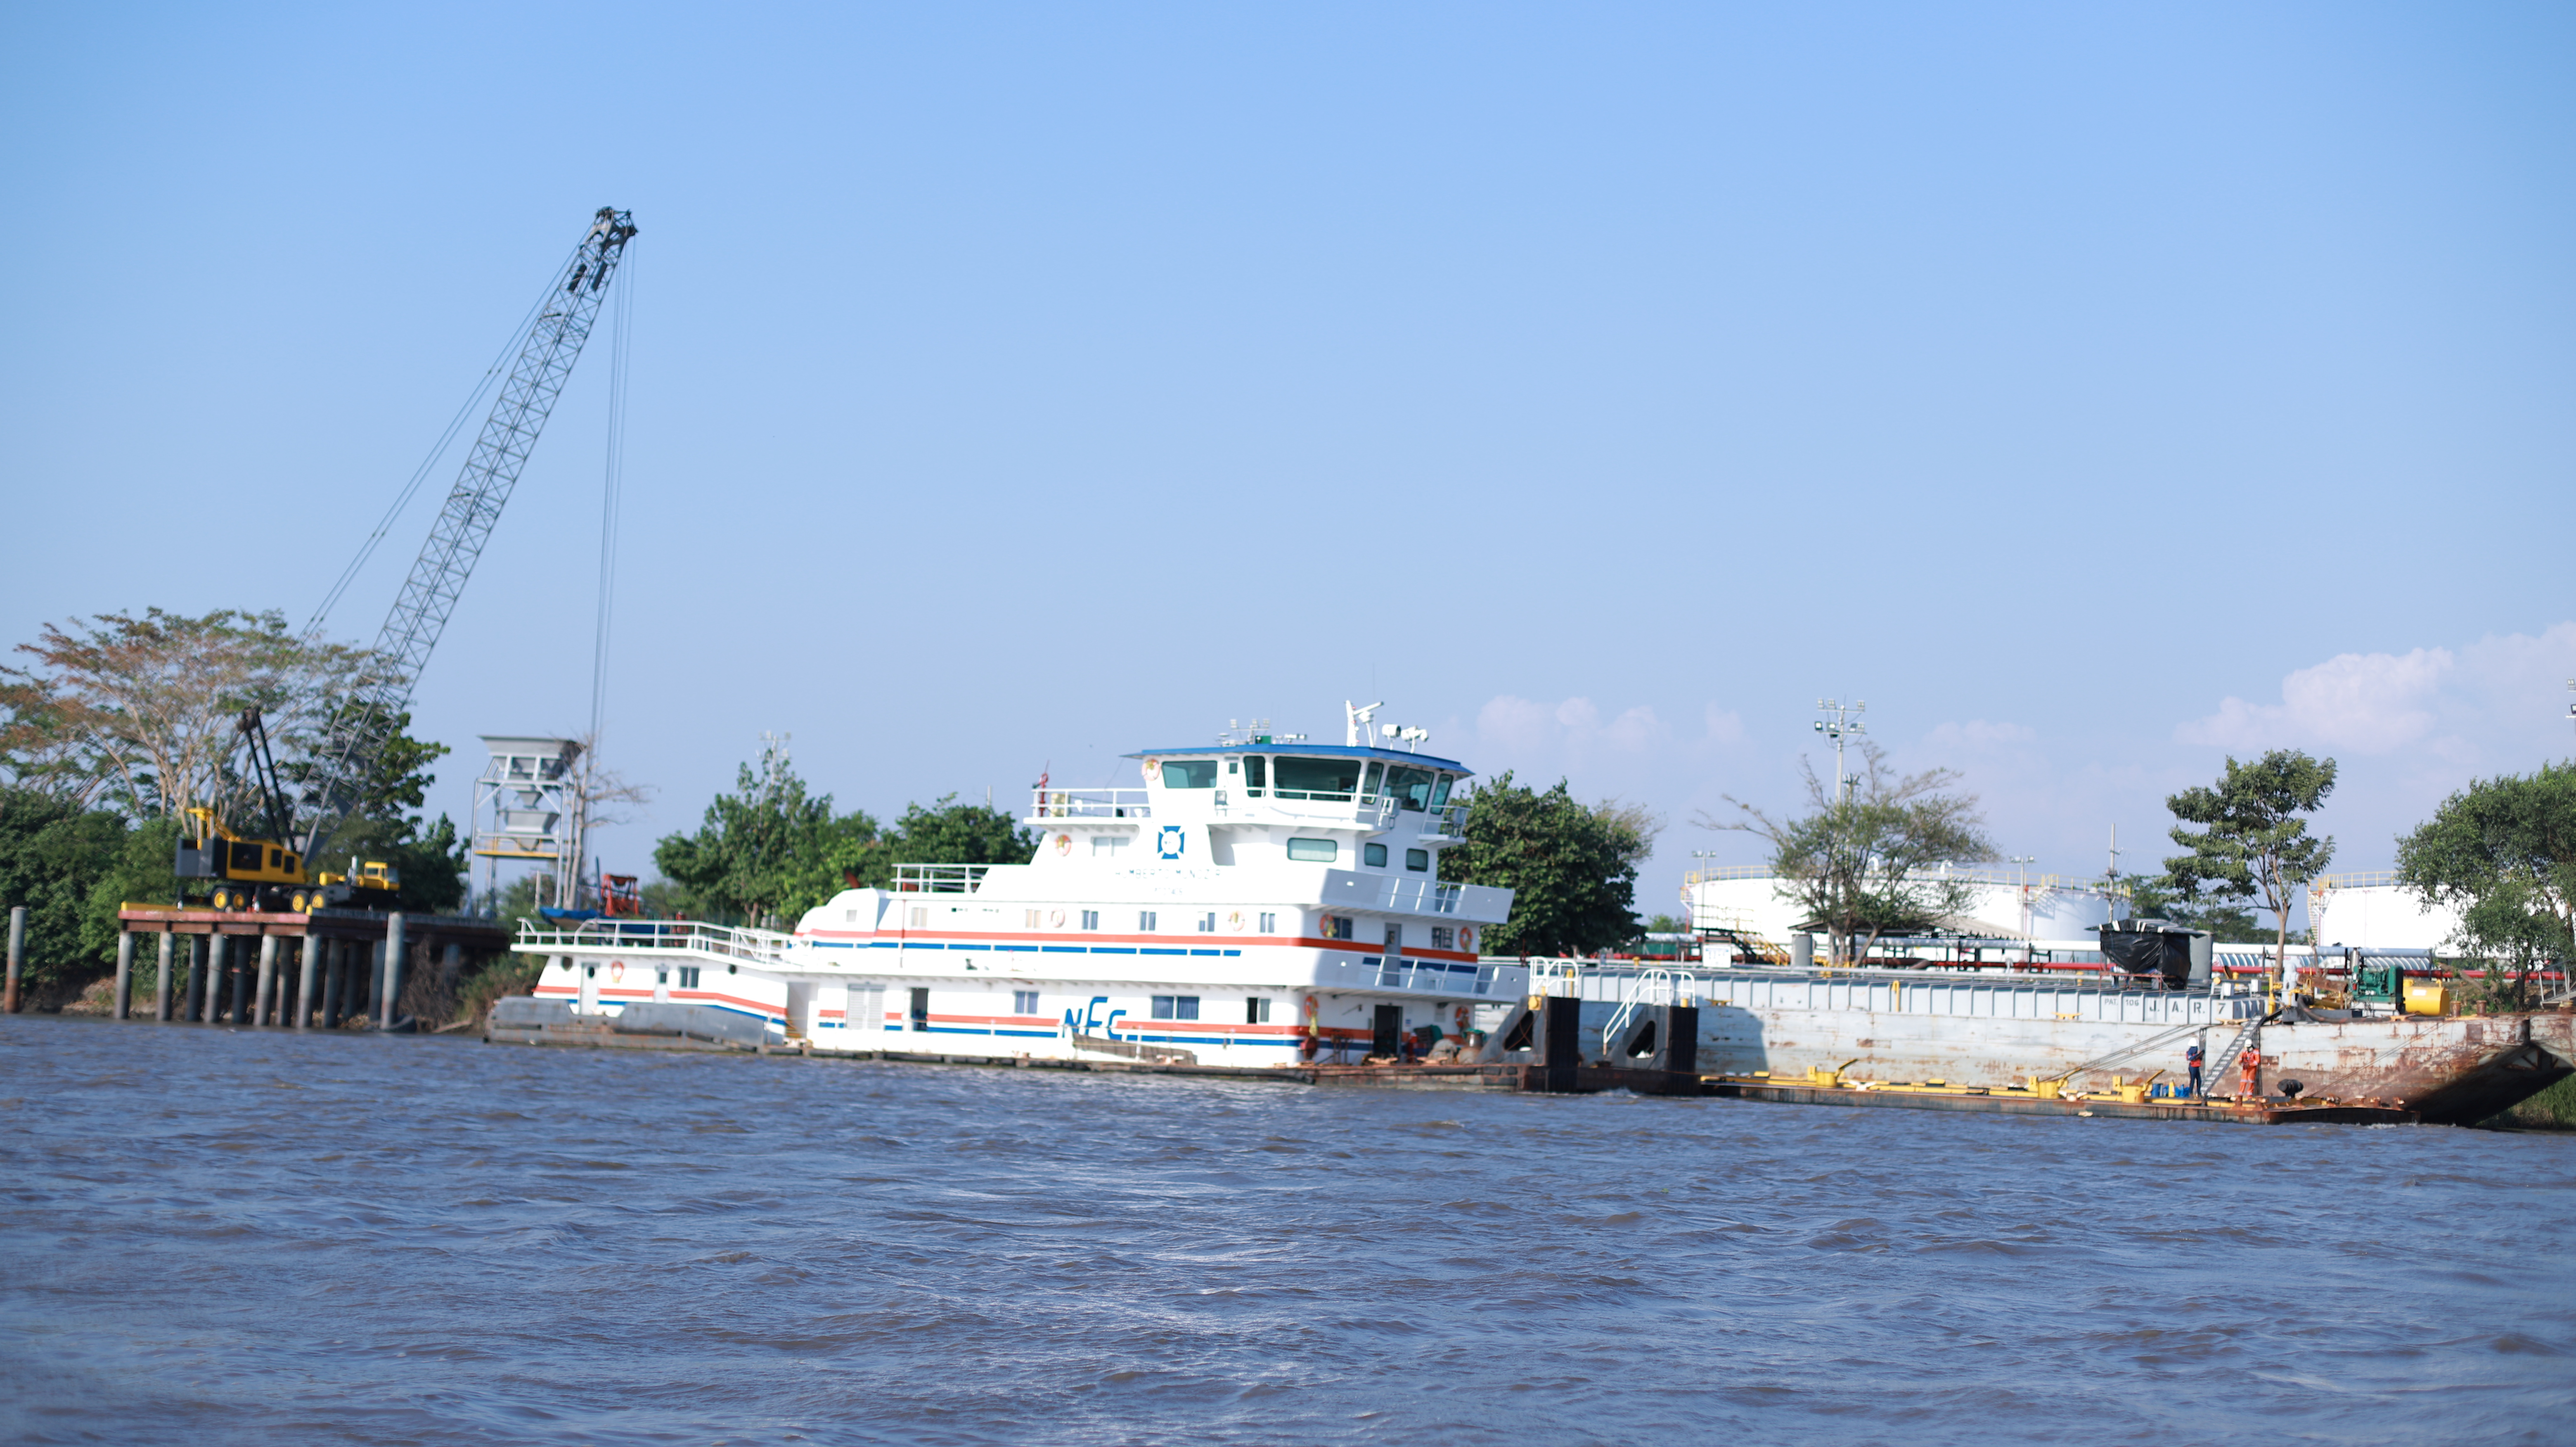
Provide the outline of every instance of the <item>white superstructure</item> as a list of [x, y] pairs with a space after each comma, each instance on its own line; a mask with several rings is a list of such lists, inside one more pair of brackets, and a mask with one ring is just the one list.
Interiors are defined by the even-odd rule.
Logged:
[[773, 1038], [831, 1048], [980, 1056], [1187, 1056], [1202, 1064], [1267, 1065], [1392, 1053], [1397, 1035], [1427, 1025], [1451, 1035], [1467, 1027], [1473, 1004], [1519, 996], [1525, 971], [1477, 958], [1481, 932], [1509, 917], [1510, 890], [1438, 882], [1438, 852], [1459, 843], [1464, 808], [1450, 794], [1470, 772], [1457, 762], [1361, 742], [1365, 711], [1353, 710], [1352, 743], [1332, 747], [1258, 733], [1220, 744], [1139, 752], [1141, 788], [1036, 790], [1026, 822], [1041, 837], [1026, 864], [900, 866], [894, 889], [848, 889], [805, 915], [791, 935], [662, 921], [596, 920], [575, 931], [527, 933], [519, 948], [551, 956], [536, 993], [602, 1015], [642, 1001], [701, 1005], [765, 1021]]

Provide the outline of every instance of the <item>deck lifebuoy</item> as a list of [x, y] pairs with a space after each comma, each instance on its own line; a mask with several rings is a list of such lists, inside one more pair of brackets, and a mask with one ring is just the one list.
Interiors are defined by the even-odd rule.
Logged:
[[1142, 765], [1142, 772], [1149, 779], [1157, 776], [1160, 768], [1160, 760], [1155, 758], [1147, 758]]
[[1475, 932], [1472, 926], [1460, 928], [1458, 936], [1460, 950], [1472, 952], [1475, 944]]
[[1304, 998], [1302, 1005], [1302, 1012], [1305, 1024], [1311, 1029], [1319, 1023], [1320, 1015], [1320, 1006], [1319, 997], [1313, 994], [1308, 994]]
[[1059, 856], [1065, 856], [1070, 854], [1072, 847], [1072, 840], [1069, 833], [1060, 833], [1055, 840], [1055, 849]]

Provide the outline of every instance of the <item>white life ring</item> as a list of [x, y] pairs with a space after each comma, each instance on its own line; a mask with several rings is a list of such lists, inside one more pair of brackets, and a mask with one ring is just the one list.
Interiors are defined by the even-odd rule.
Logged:
[[1245, 928], [1245, 917], [1240, 910], [1230, 912], [1227, 917], [1227, 925], [1229, 930], [1235, 932], [1242, 932]]
[[1158, 776], [1161, 765], [1159, 759], [1149, 758], [1143, 761], [1142, 769], [1143, 775], [1149, 779]]
[[1061, 928], [1065, 924], [1066, 914], [1061, 908], [1051, 911], [1050, 922], [1053, 927]]
[[1069, 833], [1060, 833], [1054, 842], [1055, 849], [1059, 856], [1068, 856], [1072, 849], [1072, 840]]
[[610, 967], [610, 977], [613, 982], [621, 982], [624, 970], [623, 961], [612, 961]]

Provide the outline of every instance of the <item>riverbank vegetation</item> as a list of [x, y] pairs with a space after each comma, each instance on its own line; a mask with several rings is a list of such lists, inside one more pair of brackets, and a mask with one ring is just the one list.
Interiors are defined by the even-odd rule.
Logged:
[[[176, 903], [181, 892], [171, 865], [187, 810], [201, 808], [244, 832], [264, 832], [257, 792], [235, 721], [257, 707], [281, 757], [279, 772], [291, 793], [314, 782], [307, 758], [366, 674], [365, 651], [289, 632], [281, 614], [219, 610], [194, 617], [151, 610], [44, 625], [36, 642], [20, 645], [21, 665], [0, 667], [0, 903], [29, 906], [26, 985], [33, 1008], [62, 1008], [113, 967], [121, 903]], [[315, 854], [319, 860], [354, 855], [387, 861], [400, 871], [402, 907], [427, 912], [453, 912], [465, 895], [465, 842], [446, 816], [427, 822], [420, 813], [444, 747], [410, 737], [407, 715], [370, 773], [357, 782], [357, 804]]]

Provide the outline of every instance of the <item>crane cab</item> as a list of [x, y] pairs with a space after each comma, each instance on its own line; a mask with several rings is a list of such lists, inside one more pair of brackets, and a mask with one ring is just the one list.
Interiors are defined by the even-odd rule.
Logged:
[[292, 848], [277, 841], [241, 836], [218, 822], [210, 809], [199, 807], [185, 811], [195, 828], [193, 835], [183, 836], [176, 850], [174, 873], [183, 880], [215, 880], [208, 899], [216, 909], [303, 909], [318, 900], [320, 891], [310, 889], [302, 857]]

